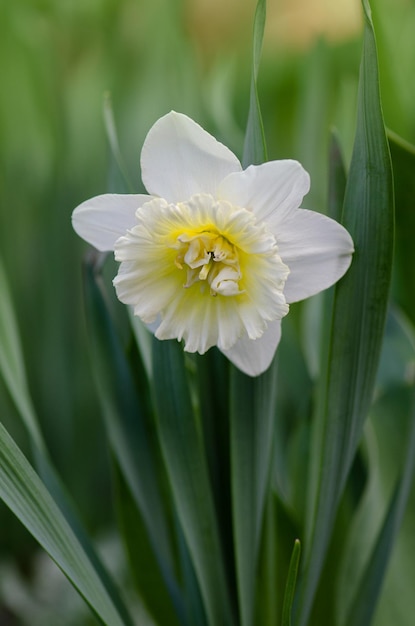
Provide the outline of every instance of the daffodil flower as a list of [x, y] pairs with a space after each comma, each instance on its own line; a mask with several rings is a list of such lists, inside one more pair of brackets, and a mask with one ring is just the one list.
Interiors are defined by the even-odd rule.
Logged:
[[141, 154], [142, 179], [148, 194], [129, 195], [107, 194], [90, 199], [78, 206], [73, 213], [73, 227], [81, 237], [101, 251], [113, 250], [120, 265], [114, 284], [118, 298], [124, 303], [132, 306], [135, 314], [152, 327], [156, 338], [184, 340], [184, 350], [202, 354], [215, 345], [240, 369], [253, 377], [269, 368], [280, 339], [282, 318], [288, 313], [289, 304], [311, 296], [334, 284], [347, 270], [351, 262], [353, 243], [347, 231], [335, 221], [319, 213], [299, 208], [304, 196], [309, 190], [309, 175], [298, 162], [291, 160], [273, 161], [243, 169], [236, 156], [187, 116], [171, 111], [155, 123], [146, 137]]

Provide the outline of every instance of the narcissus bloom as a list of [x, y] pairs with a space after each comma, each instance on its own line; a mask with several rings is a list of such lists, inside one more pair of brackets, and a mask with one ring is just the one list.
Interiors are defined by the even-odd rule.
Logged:
[[149, 195], [101, 195], [86, 201], [73, 211], [73, 227], [80, 236], [101, 251], [113, 250], [120, 267], [114, 283], [118, 298], [124, 303], [132, 306], [136, 315], [152, 326], [158, 339], [184, 339], [185, 350], [202, 354], [215, 344], [240, 370], [255, 377], [269, 367], [280, 339], [282, 318], [288, 313], [290, 303], [304, 299], [331, 286], [345, 273], [351, 262], [353, 243], [347, 231], [336, 222], [318, 213], [299, 208], [304, 196], [309, 190], [309, 176], [298, 162], [291, 160], [272, 161], [243, 170], [236, 156], [187, 116], [172, 111], [156, 122], [145, 139], [141, 156], [142, 179]]

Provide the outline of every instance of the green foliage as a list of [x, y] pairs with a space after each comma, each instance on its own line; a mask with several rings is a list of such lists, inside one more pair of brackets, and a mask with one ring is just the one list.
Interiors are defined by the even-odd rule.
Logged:
[[306, 523], [308, 543], [306, 549], [304, 579], [301, 596], [298, 623], [303, 626], [308, 623], [315, 591], [324, 560], [337, 509], [356, 451], [371, 402], [383, 335], [391, 275], [394, 234], [394, 200], [391, 161], [383, 123], [379, 93], [375, 39], [368, 5], [364, 5], [366, 22], [360, 78], [356, 138], [345, 193], [342, 220], [354, 239], [355, 251], [352, 266], [345, 277], [336, 286], [334, 298], [328, 353], [328, 363], [324, 371], [323, 385], [317, 419], [322, 421], [320, 456], [313, 456], [313, 462], [319, 464], [317, 488]]
[[267, 152], [262, 117], [260, 107], [258, 91], [258, 78], [260, 59], [264, 33], [266, 17], [266, 0], [258, 0], [254, 21], [252, 70], [251, 75], [250, 100], [247, 127], [245, 137], [243, 156], [243, 166], [246, 167], [251, 164], [256, 164], [261, 163], [267, 160]]
[[95, 569], [56, 503], [4, 428], [0, 425], [0, 495], [2, 499], [62, 570], [84, 598], [104, 624], [122, 625], [131, 623], [126, 614], [122, 616], [114, 605]]
[[[246, 55], [237, 60], [211, 56], [200, 49], [190, 8], [180, 1], [75, 3], [27, 2], [0, 5], [0, 229], [2, 260], [0, 272], [0, 409], [5, 427], [0, 427], [0, 494], [7, 506], [56, 562], [89, 605], [98, 620], [110, 626], [134, 623], [137, 594], [154, 624], [194, 626], [269, 625], [410, 626], [415, 609], [413, 555], [415, 427], [413, 396], [415, 358], [414, 233], [415, 159], [413, 36], [414, 6], [378, 0], [363, 1], [363, 51], [360, 33], [344, 42], [319, 38], [304, 48], [291, 49], [265, 33], [266, 1], [258, 0], [254, 20], [251, 75]], [[86, 197], [106, 191], [140, 190], [139, 153], [145, 133], [155, 119], [172, 108], [189, 114], [240, 155], [245, 166], [272, 158], [297, 158], [311, 173], [312, 189], [304, 204], [342, 221], [355, 240], [353, 267], [335, 288], [308, 303], [292, 305], [276, 360], [263, 376], [252, 380], [234, 369], [216, 349], [201, 357], [184, 357], [179, 343], [154, 341], [146, 329], [115, 301], [110, 282], [116, 266], [101, 256], [89, 255], [84, 266], [84, 294], [80, 283], [83, 249], [69, 228], [72, 208]], [[92, 535], [109, 528], [124, 548], [131, 578], [126, 604], [97, 557], [80, 517], [86, 519]], [[10, 519], [0, 510], [2, 533], [0, 558], [17, 559], [18, 547], [8, 538]], [[66, 485], [82, 511], [75, 513]], [[9, 608], [0, 583], [0, 605]], [[20, 449], [28, 449], [35, 471]], [[393, 195], [396, 203], [396, 232], [393, 223]]]
[[208, 625], [232, 623], [232, 610], [230, 605], [219, 533], [215, 512], [206, 457], [198, 423], [191, 401], [190, 391], [186, 377], [182, 347], [175, 341], [160, 342], [153, 340], [154, 398], [157, 415], [157, 426], [162, 450], [172, 491], [175, 507], [191, 557], [205, 607]]
[[277, 368], [275, 358], [274, 362], [264, 374], [256, 378], [251, 378], [232, 368], [230, 387], [230, 435], [232, 500], [236, 567], [238, 583], [241, 623], [245, 626], [253, 624], [254, 613], [257, 565], [266, 496], [269, 487], [273, 448], [276, 408], [276, 378]]
[[[85, 298], [90, 335], [91, 357], [104, 418], [108, 432], [108, 437], [122, 476], [117, 483], [124, 494], [125, 508], [121, 498], [119, 502], [119, 514], [126, 529], [134, 515], [141, 533], [140, 544], [149, 555], [154, 550], [155, 558], [145, 559], [142, 567], [153, 572], [150, 584], [166, 585], [171, 593], [178, 611], [181, 611], [178, 586], [175, 577], [175, 564], [166, 508], [163, 498], [163, 476], [159, 470], [161, 457], [152, 422], [154, 416], [145, 401], [148, 384], [139, 354], [134, 361], [134, 374], [107, 306], [101, 271], [102, 258], [91, 256], [85, 267]], [[151, 609], [158, 613], [158, 606], [148, 585], [142, 585], [139, 590]], [[129, 550], [138, 551], [132, 543], [134, 536], [127, 532], [125, 539]], [[130, 492], [127, 496], [125, 483]], [[135, 509], [129, 499], [135, 503]]]
[[282, 626], [291, 626], [291, 618], [294, 598], [295, 594], [296, 582], [300, 557], [300, 542], [296, 539], [294, 546], [290, 564], [284, 598], [282, 617]]

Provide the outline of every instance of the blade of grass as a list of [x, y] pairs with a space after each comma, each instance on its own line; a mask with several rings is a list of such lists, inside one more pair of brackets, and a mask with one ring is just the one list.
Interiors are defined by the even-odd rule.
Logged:
[[308, 622], [331, 534], [339, 501], [361, 434], [363, 426], [371, 401], [382, 341], [391, 275], [393, 244], [393, 188], [391, 162], [384, 127], [380, 101], [375, 37], [368, 2], [363, 0], [365, 27], [359, 89], [357, 128], [343, 211], [343, 222], [353, 237], [356, 249], [352, 266], [347, 274], [336, 286], [333, 311], [327, 371], [318, 418], [322, 420], [322, 436], [318, 482], [312, 509], [307, 518], [306, 554], [296, 622], [300, 626], [305, 626]]

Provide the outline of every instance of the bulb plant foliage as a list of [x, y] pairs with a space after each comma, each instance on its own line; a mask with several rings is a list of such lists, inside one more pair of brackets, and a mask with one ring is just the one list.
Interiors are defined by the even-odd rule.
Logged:
[[[258, 75], [266, 12], [266, 0], [258, 0], [254, 22], [253, 62], [244, 147], [237, 155], [224, 144], [235, 145], [235, 125], [212, 98], [212, 118], [218, 129], [212, 135], [202, 128], [203, 114], [188, 116], [175, 110], [191, 110], [183, 94], [181, 103], [155, 107], [141, 150], [141, 192], [125, 193], [122, 157], [108, 100], [105, 114], [112, 164], [120, 168], [118, 182], [86, 201], [81, 193], [71, 206], [73, 230], [83, 239], [83, 297], [90, 369], [101, 424], [111, 451], [114, 514], [113, 532], [122, 555], [120, 571], [104, 565], [49, 455], [27, 379], [7, 272], [0, 264], [0, 373], [30, 442], [29, 461], [4, 425], [0, 425], [0, 497], [67, 577], [85, 601], [85, 615], [77, 618], [80, 625], [94, 620], [108, 626], [318, 626], [329, 624], [340, 626], [411, 626], [415, 608], [411, 586], [415, 566], [405, 556], [411, 543], [412, 483], [415, 459], [415, 423], [414, 386], [415, 342], [414, 257], [409, 235], [413, 226], [415, 148], [385, 127], [380, 92], [377, 44], [369, 1], [362, 0], [363, 29], [356, 120], [350, 162], [344, 163], [342, 141], [333, 133], [328, 150], [328, 202], [315, 202], [322, 184], [305, 170], [316, 171], [308, 156], [312, 147], [319, 154], [326, 135], [313, 147], [310, 128], [302, 149], [290, 148], [290, 158], [268, 160], [265, 141], [273, 141], [269, 115], [261, 116]], [[320, 47], [316, 56], [318, 73], [310, 60], [310, 77], [324, 72]], [[310, 98], [304, 104], [307, 120], [319, 118]], [[321, 78], [318, 83], [319, 98], [327, 95]], [[275, 109], [292, 117], [280, 100]], [[0, 587], [0, 602], [10, 609]]]

